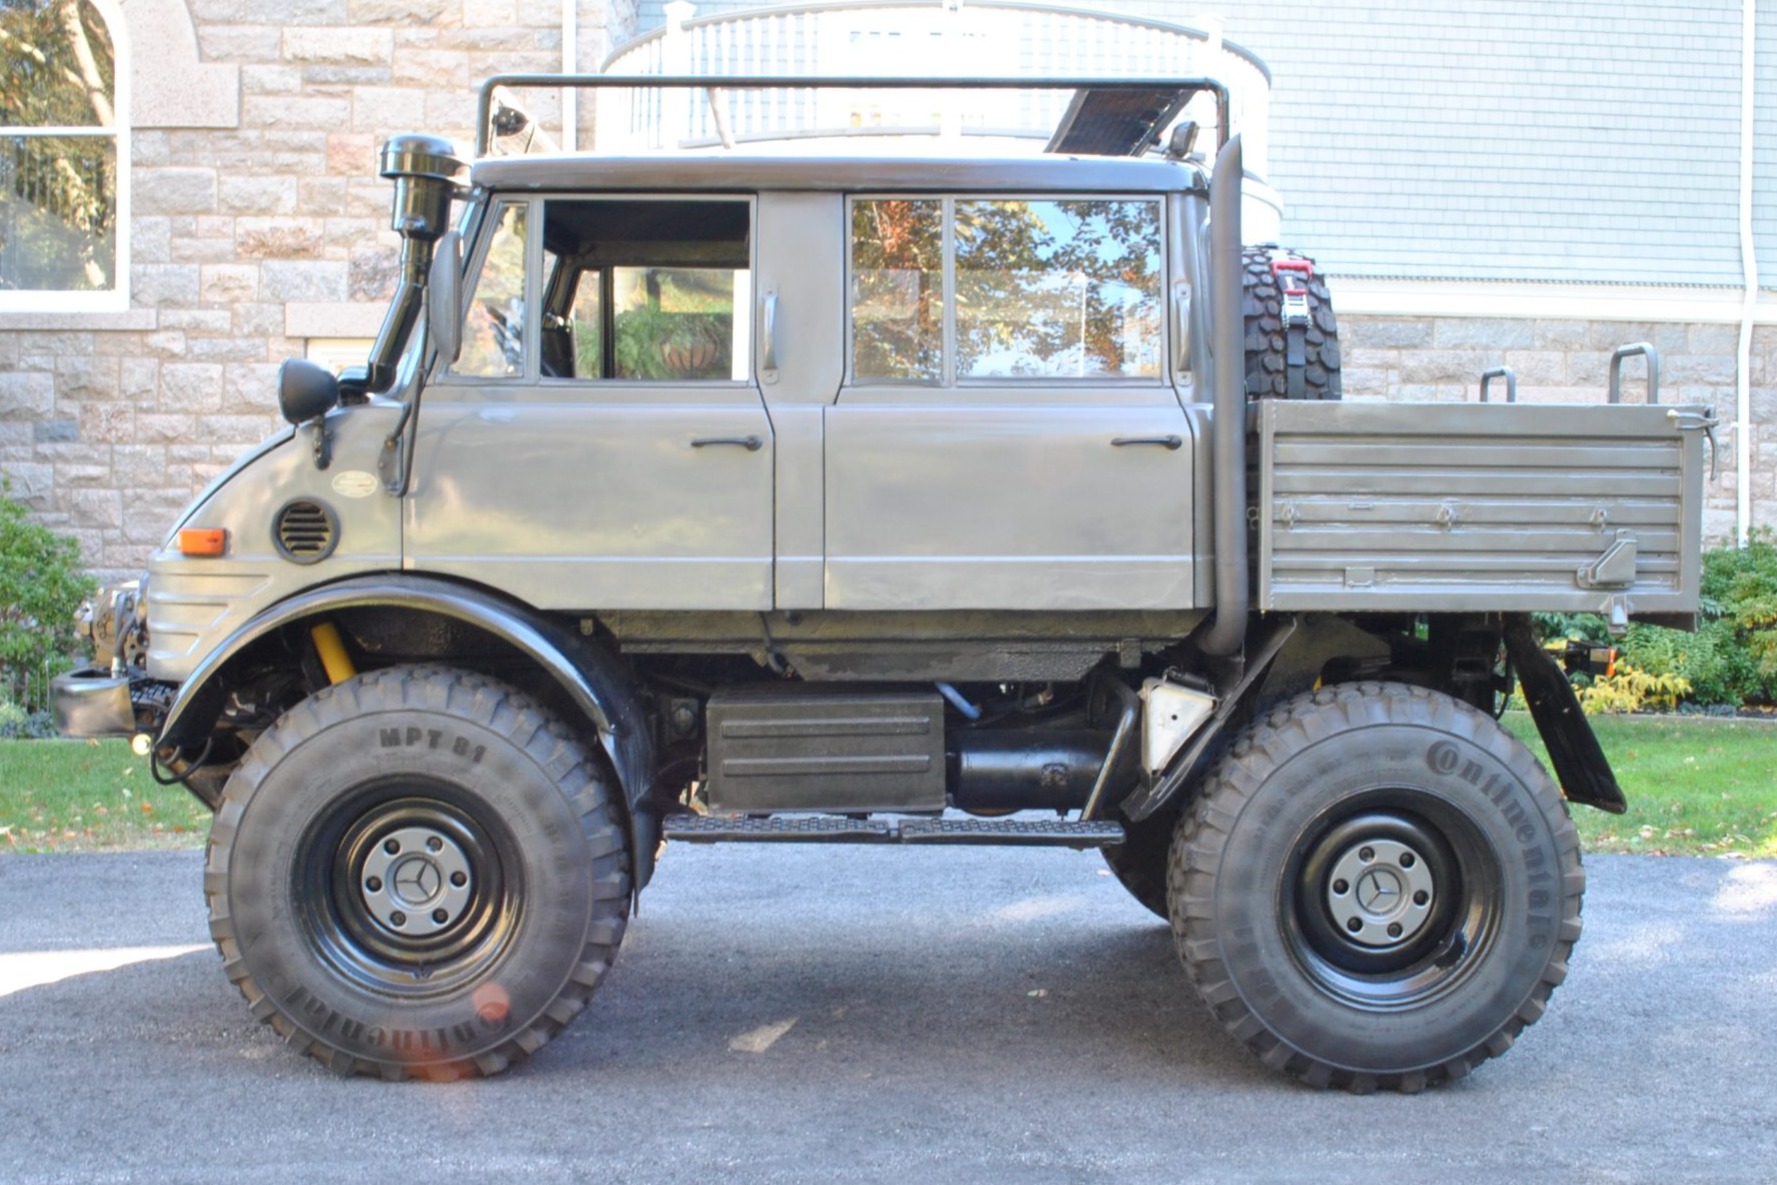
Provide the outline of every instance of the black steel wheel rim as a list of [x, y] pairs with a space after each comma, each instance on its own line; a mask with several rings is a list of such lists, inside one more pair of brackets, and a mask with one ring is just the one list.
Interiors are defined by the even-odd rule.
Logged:
[[502, 820], [481, 799], [453, 783], [424, 777], [396, 777], [362, 784], [307, 830], [298, 846], [294, 872], [295, 901], [314, 951], [338, 973], [373, 992], [416, 998], [453, 991], [483, 976], [510, 945], [519, 922], [523, 898], [522, 870], [514, 840]]
[[1493, 944], [1501, 928], [1502, 866], [1498, 852], [1467, 813], [1441, 796], [1417, 790], [1390, 787], [1352, 797], [1318, 816], [1297, 841], [1281, 887], [1279, 906], [1282, 933], [1293, 961], [1320, 990], [1354, 1007], [1380, 1011], [1419, 1006], [1454, 988], [1471, 974]]

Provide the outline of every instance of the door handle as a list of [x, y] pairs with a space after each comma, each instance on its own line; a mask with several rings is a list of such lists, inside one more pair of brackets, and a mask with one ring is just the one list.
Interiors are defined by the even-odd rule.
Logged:
[[778, 296], [776, 292], [767, 292], [763, 302], [763, 325], [764, 347], [761, 363], [761, 370], [765, 372], [776, 372], [779, 368], [777, 357], [777, 322]]
[[1171, 451], [1175, 451], [1182, 447], [1183, 441], [1179, 435], [1165, 435], [1148, 437], [1122, 437], [1114, 438], [1110, 443], [1115, 447], [1124, 447], [1142, 445], [1150, 445], [1163, 447]]
[[759, 451], [763, 446], [763, 439], [757, 434], [737, 437], [705, 437], [695, 438], [690, 442], [691, 448], [698, 449], [714, 446], [733, 446], [742, 447], [751, 452]]

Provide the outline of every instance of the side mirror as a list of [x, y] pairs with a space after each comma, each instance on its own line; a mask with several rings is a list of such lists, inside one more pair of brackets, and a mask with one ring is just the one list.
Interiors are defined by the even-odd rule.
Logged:
[[462, 322], [460, 236], [456, 230], [446, 232], [436, 243], [428, 278], [427, 327], [429, 338], [443, 364], [448, 365], [456, 361], [460, 352]]
[[339, 404], [339, 384], [333, 373], [315, 363], [303, 358], [290, 358], [281, 365], [279, 376], [279, 405], [283, 417], [293, 425], [301, 425], [324, 415]]

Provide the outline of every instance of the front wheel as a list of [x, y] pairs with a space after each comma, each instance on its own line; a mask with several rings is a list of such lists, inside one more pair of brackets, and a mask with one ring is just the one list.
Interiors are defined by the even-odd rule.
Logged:
[[1193, 983], [1227, 1028], [1271, 1065], [1317, 1085], [1410, 1091], [1455, 1078], [1510, 1047], [1519, 1032], [1541, 1015], [1579, 933], [1583, 885], [1577, 836], [1557, 789], [1526, 749], [1485, 715], [1445, 695], [1403, 684], [1330, 686], [1289, 700], [1246, 732], [1214, 772], [1174, 841], [1167, 890], [1177, 946]]
[[627, 852], [601, 764], [546, 710], [509, 686], [469, 672], [424, 667], [381, 670], [330, 687], [293, 708], [255, 743], [226, 788], [211, 833], [205, 879], [212, 929], [228, 970], [260, 1020], [339, 1072], [441, 1078], [495, 1073], [537, 1049], [580, 1011], [608, 969], [624, 929], [628, 899]]

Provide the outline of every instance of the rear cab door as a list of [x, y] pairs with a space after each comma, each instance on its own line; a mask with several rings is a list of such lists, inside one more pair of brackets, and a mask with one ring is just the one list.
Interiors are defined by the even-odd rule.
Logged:
[[832, 609], [1157, 609], [1193, 605], [1192, 430], [1173, 387], [1168, 359], [1165, 198], [1154, 194], [900, 196], [858, 193], [848, 198], [848, 359], [844, 385], [826, 415], [826, 607]]

